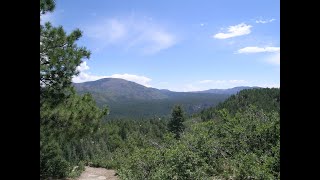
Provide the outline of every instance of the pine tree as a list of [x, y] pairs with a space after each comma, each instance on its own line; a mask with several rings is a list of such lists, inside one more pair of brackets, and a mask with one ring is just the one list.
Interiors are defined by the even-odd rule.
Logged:
[[[57, 27], [53, 27], [50, 22], [48, 22], [43, 25], [40, 24], [40, 103], [49, 100], [56, 104], [62, 99], [67, 97], [73, 92], [70, 92], [72, 88], [72, 78], [78, 74], [77, 68], [82, 62], [83, 58], [89, 59], [91, 53], [84, 47], [79, 47], [74, 43], [82, 36], [82, 32], [78, 29], [75, 30], [68, 35], [67, 35], [62, 26]], [[52, 12], [54, 10], [55, 4], [53, 0], [40, 0], [40, 16], [48, 12]]]
[[[66, 147], [74, 148], [74, 145], [69, 142], [81, 142], [87, 138], [89, 139], [99, 130], [102, 117], [107, 114], [107, 109], [102, 109], [98, 108], [92, 96], [88, 94], [80, 96], [76, 93], [72, 83], [72, 78], [79, 73], [77, 68], [82, 62], [84, 58], [88, 59], [91, 53], [84, 47], [77, 47], [76, 42], [82, 35], [81, 31], [77, 29], [67, 35], [62, 26], [58, 27], [53, 27], [49, 21], [44, 25], [40, 25], [40, 165], [40, 178], [55, 177], [63, 178], [69, 175], [73, 167], [80, 163], [85, 157], [80, 154], [86, 152], [79, 152], [71, 159], [66, 157]], [[40, 16], [48, 12], [52, 12], [55, 7], [55, 0], [40, 0]]]
[[177, 106], [174, 106], [172, 111], [171, 118], [168, 124], [168, 130], [173, 133], [175, 134], [175, 138], [178, 139], [179, 139], [181, 134], [184, 130], [185, 128], [183, 123], [185, 120], [184, 113], [181, 106], [179, 105], [175, 105]]

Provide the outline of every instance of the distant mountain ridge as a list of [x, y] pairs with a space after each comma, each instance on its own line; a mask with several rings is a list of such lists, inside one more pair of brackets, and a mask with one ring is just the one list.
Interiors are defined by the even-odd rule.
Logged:
[[236, 87], [227, 89], [212, 89], [201, 91], [196, 91], [194, 92], [203, 93], [208, 93], [223, 94], [231, 94], [229, 95], [235, 94], [242, 90], [247, 89], [257, 89], [262, 87], [254, 86], [253, 87], [247, 86], [238, 86], [240, 87]]
[[86, 91], [88, 92], [101, 94], [101, 93], [106, 95], [107, 96], [112, 99], [124, 98], [125, 99], [144, 100], [161, 99], [168, 98], [168, 96], [164, 94], [160, 90], [153, 88], [149, 88], [134, 82], [128, 81], [123, 79], [113, 78], [106, 78], [102, 79], [99, 79], [99, 80], [81, 83], [74, 83], [75, 88], [80, 92]]
[[170, 114], [172, 106], [176, 104], [181, 104], [187, 113], [188, 114], [194, 113], [206, 108], [217, 105], [218, 103], [223, 101], [231, 95], [245, 89], [256, 88], [254, 87], [237, 87], [229, 89], [212, 89], [204, 91], [192, 92], [176, 92], [165, 89], [158, 89], [144, 86], [134, 82], [116, 78], [105, 78], [94, 81], [79, 83], [74, 83], [74, 87], [79, 94], [87, 93], [91, 93], [99, 106], [109, 105], [110, 113], [109, 117], [114, 118], [120, 117], [125, 118], [132, 117], [136, 118], [156, 116], [166, 116]]

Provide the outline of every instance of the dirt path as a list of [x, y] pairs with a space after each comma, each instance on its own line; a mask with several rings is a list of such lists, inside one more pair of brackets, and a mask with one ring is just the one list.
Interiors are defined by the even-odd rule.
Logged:
[[95, 168], [86, 166], [84, 171], [79, 178], [75, 179], [78, 180], [118, 180], [118, 177], [114, 175], [116, 174], [115, 170], [108, 170], [104, 168]]

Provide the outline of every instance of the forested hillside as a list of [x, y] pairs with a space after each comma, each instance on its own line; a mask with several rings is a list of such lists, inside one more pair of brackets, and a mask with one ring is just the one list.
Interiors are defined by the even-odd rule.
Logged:
[[[206, 110], [192, 118], [186, 120], [185, 125], [185, 130], [179, 139], [174, 138], [172, 133], [166, 133], [163, 143], [155, 145], [151, 143], [142, 148], [139, 148], [130, 154], [121, 167], [118, 167], [120, 176], [124, 179], [200, 179], [241, 179], [280, 179], [280, 124], [279, 107], [280, 99], [276, 100], [280, 93], [280, 89], [258, 89], [254, 90], [245, 90], [227, 100], [216, 107]], [[215, 116], [201, 120], [200, 116], [208, 112], [215, 111]], [[266, 103], [269, 107], [263, 106], [259, 106]], [[243, 95], [248, 98], [242, 99]], [[239, 98], [243, 100], [238, 101]]]
[[226, 109], [232, 114], [234, 114], [238, 111], [240, 110], [244, 110], [246, 108], [251, 105], [255, 106], [259, 109], [262, 109], [269, 112], [270, 111], [275, 111], [279, 113], [280, 113], [280, 89], [278, 88], [273, 88], [271, 89], [267, 88], [263, 88], [261, 89], [243, 90], [236, 94], [237, 95], [232, 95], [232, 96], [222, 103], [219, 104], [216, 108], [214, 107], [206, 109], [202, 111], [201, 111], [200, 115], [203, 120], [207, 120], [213, 118], [217, 110], [225, 108]]
[[230, 96], [244, 89], [250, 89], [258, 87], [237, 87], [229, 89], [219, 89], [195, 92], [175, 92], [167, 90], [161, 90], [154, 88], [146, 87], [130, 81], [114, 78], [105, 78], [99, 80], [81, 83], [74, 83], [75, 88], [79, 94], [91, 93], [96, 102], [99, 107], [108, 106], [109, 112], [107, 119], [132, 118], [140, 119], [141, 118], [164, 117], [169, 117], [171, 109], [175, 104], [179, 104], [183, 105], [184, 111], [189, 115], [199, 112], [204, 109], [215, 106]]

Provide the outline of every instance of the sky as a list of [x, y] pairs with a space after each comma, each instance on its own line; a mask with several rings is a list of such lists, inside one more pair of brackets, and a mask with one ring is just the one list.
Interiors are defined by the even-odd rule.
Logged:
[[85, 60], [78, 68], [80, 74], [73, 78], [73, 82], [81, 82], [92, 81], [107, 77], [120, 78], [135, 82], [145, 86], [161, 89], [168, 89], [174, 91], [197, 91], [211, 89], [222, 89], [243, 86], [280, 87], [280, 0], [274, 0], [190, 0], [139, 0], [135, 1], [129, 0], [69, 0], [65, 1], [57, 0], [55, 12], [41, 16], [41, 23], [49, 21], [55, 26], [62, 25], [67, 33], [78, 28], [84, 33], [76, 45], [85, 47], [91, 51], [91, 56], [89, 60]]

